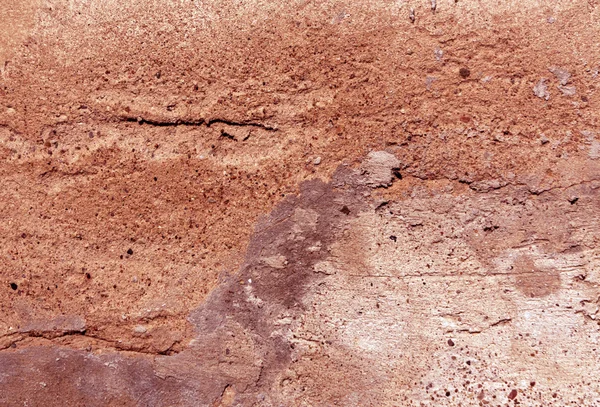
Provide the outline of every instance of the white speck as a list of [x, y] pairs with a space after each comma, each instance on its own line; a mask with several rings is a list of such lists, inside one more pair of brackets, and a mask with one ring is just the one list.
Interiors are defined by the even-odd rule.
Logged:
[[254, 295], [252, 287], [248, 285], [247, 285], [243, 288], [245, 288], [247, 299], [245, 300], [250, 303], [258, 307], [258, 308], [262, 308], [264, 301], [258, 297]]
[[313, 162], [315, 166], [316, 165], [319, 165], [321, 162], [321, 157], [316, 157]]
[[572, 96], [576, 94], [576, 87], [572, 85], [566, 86], [559, 85], [558, 87], [561, 92], [566, 96]]
[[435, 58], [439, 61], [443, 60], [444, 52], [442, 49], [438, 48], [436, 48], [434, 52], [435, 56]]
[[593, 142], [595, 139], [595, 135], [594, 131], [588, 130], [583, 130], [579, 132], [583, 135], [586, 139], [588, 142]]
[[248, 279], [248, 283], [251, 284], [252, 284], [252, 279]]
[[437, 78], [433, 77], [427, 77], [426, 80], [426, 86], [427, 90], [430, 90], [432, 85], [434, 81], [435, 82]]
[[312, 252], [316, 252], [321, 250], [321, 242], [319, 241], [315, 243], [316, 244], [312, 246], [307, 248], [307, 251]]
[[550, 66], [549, 71], [555, 75], [555, 76], [559, 81], [560, 85], [567, 85], [570, 79], [571, 75], [567, 70], [562, 68], [556, 67], [551, 67]]
[[553, 17], [551, 16], [547, 18], [547, 22], [550, 24], [552, 24], [557, 20]]
[[550, 95], [548, 91], [545, 78], [543, 78], [534, 86], [533, 90], [534, 94], [538, 97], [549, 101]]
[[594, 141], [591, 146], [590, 148], [589, 157], [592, 159], [596, 159], [600, 158], [600, 142], [596, 141]]

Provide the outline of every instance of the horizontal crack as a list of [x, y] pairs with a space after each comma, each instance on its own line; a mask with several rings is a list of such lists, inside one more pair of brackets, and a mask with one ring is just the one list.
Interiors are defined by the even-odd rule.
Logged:
[[207, 120], [203, 119], [182, 119], [178, 118], [170, 119], [150, 119], [139, 116], [138, 117], [128, 116], [120, 116], [119, 120], [123, 122], [134, 122], [153, 126], [162, 127], [189, 126], [203, 126], [210, 127], [214, 124], [223, 124], [236, 127], [249, 127], [260, 128], [269, 131], [276, 131], [279, 129], [275, 126], [272, 126], [261, 123], [250, 121], [236, 121], [227, 119], [219, 118]]
[[137, 117], [123, 116], [125, 117], [120, 117], [120, 121], [129, 122], [136, 122], [140, 124], [145, 124], [153, 126], [161, 127], [184, 126], [198, 126], [206, 124], [205, 119], [193, 120], [184, 120], [180, 119], [168, 120], [162, 120], [146, 119], [142, 117]]
[[0, 339], [9, 337], [9, 341], [0, 346], [0, 351], [13, 347], [18, 343], [31, 338], [37, 338], [47, 340], [51, 342], [57, 339], [72, 336], [85, 338], [89, 338], [102, 343], [105, 349], [110, 348], [116, 351], [120, 351], [136, 353], [147, 355], [171, 355], [180, 353], [172, 349], [181, 342], [176, 340], [167, 349], [160, 351], [153, 351], [142, 347], [123, 343], [119, 341], [104, 338], [91, 334], [85, 330], [50, 331], [41, 331], [15, 332], [1, 336]]
[[223, 119], [218, 118], [216, 119], [211, 119], [206, 123], [208, 127], [216, 123], [226, 124], [226, 125], [238, 127], [254, 127], [261, 128], [268, 131], [276, 131], [279, 129], [275, 126], [271, 126], [260, 123], [249, 121], [245, 121], [239, 122]]
[[596, 182], [600, 182], [600, 179], [594, 178], [584, 180], [568, 185], [560, 185], [537, 190], [532, 188], [530, 185], [523, 183], [512, 183], [508, 182], [498, 186], [487, 186], [484, 188], [478, 188], [472, 184], [477, 184], [481, 181], [470, 181], [458, 179], [454, 179], [447, 177], [429, 177], [416, 174], [411, 174], [409, 171], [409, 175], [423, 181], [448, 181], [468, 185], [471, 190], [478, 193], [488, 193], [492, 191], [495, 191], [510, 187], [522, 187], [527, 188], [527, 192], [531, 195], [539, 196], [539, 195], [556, 190], [565, 190], [577, 186]]
[[[348, 274], [347, 277], [364, 278], [387, 278], [394, 279], [417, 278], [475, 278], [479, 277], [483, 278], [496, 277], [507, 277], [540, 275], [544, 275], [544, 272], [536, 271], [527, 271], [523, 272], [497, 272], [475, 273], [450, 274], [446, 273], [438, 273], [440, 274], [432, 273], [414, 274], [392, 275], [374, 275]], [[555, 270], [559, 273], [566, 273], [573, 270], [568, 269]], [[582, 266], [578, 266], [573, 268], [574, 269]]]

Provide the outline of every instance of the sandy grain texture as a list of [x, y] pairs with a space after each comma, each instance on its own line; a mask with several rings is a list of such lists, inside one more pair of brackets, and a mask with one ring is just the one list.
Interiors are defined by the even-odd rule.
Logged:
[[1, 406], [506, 406], [600, 406], [599, 371], [600, 197], [600, 5], [596, 0], [491, 2], [473, 0], [316, 2], [117, 0], [3, 0], [0, 15], [0, 402]]

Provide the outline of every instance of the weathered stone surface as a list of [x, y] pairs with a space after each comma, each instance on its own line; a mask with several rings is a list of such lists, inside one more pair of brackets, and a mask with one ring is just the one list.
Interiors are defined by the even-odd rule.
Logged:
[[457, 406], [462, 405], [599, 406], [600, 230], [599, 28], [600, 10], [594, 1], [508, 1], [497, 4], [468, 1], [332, 2], [112, 1], [5, 1], [0, 16], [0, 406]]

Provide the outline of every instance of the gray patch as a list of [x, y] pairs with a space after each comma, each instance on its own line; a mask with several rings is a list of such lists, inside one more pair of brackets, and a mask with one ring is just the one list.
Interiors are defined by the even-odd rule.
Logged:
[[432, 85], [437, 79], [437, 78], [429, 76], [426, 79], [426, 88], [427, 90], [431, 90]]
[[[281, 327], [281, 321], [291, 324], [300, 319], [311, 305], [305, 302], [305, 296], [335, 269], [327, 262], [333, 244], [339, 239], [351, 220], [370, 208], [368, 199], [371, 188], [391, 184], [393, 176], [392, 169], [400, 164], [392, 154], [379, 151], [370, 153], [360, 172], [345, 166], [339, 167], [329, 183], [313, 180], [301, 183], [299, 196], [288, 196], [268, 215], [259, 220], [247, 251], [245, 260], [238, 273], [225, 277], [204, 303], [190, 315], [189, 320], [195, 326], [197, 335], [185, 350], [175, 355], [153, 357], [123, 353], [94, 354], [86, 351], [44, 347], [0, 354], [0, 364], [11, 373], [0, 381], [0, 405], [6, 388], [18, 388], [17, 383], [27, 375], [27, 385], [45, 382], [45, 395], [26, 387], [18, 401], [40, 406], [46, 396], [58, 400], [77, 399], [87, 406], [116, 405], [142, 405], [147, 406], [170, 405], [216, 405], [226, 388], [237, 405], [253, 405], [259, 395], [267, 394], [279, 376], [292, 362], [292, 340], [286, 336], [290, 329]], [[85, 321], [76, 317], [60, 317], [54, 320], [25, 327], [26, 331], [49, 335], [85, 331]], [[136, 327], [136, 332], [142, 333], [144, 327]]]
[[574, 85], [562, 86], [564, 85], [559, 85], [558, 88], [562, 93], [563, 95], [568, 96], [572, 96], [576, 94], [576, 88]]
[[362, 174], [367, 185], [374, 187], [387, 187], [391, 185], [394, 178], [393, 170], [400, 167], [400, 162], [393, 154], [383, 151], [370, 152], [368, 157], [361, 167]]
[[534, 86], [533, 91], [533, 93], [538, 97], [547, 100], [551, 97], [546, 84], [546, 80], [547, 79], [543, 78]]
[[571, 75], [568, 71], [562, 68], [554, 67], [550, 67], [549, 71], [554, 74], [558, 81], [559, 81], [560, 85], [565, 86], [569, 82]]
[[596, 159], [600, 158], [600, 142], [596, 141], [593, 141], [591, 145], [589, 153], [589, 157], [592, 159]]

